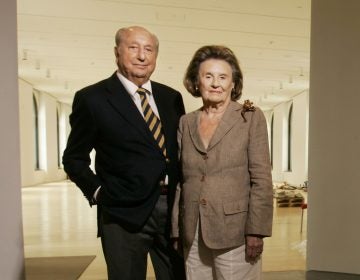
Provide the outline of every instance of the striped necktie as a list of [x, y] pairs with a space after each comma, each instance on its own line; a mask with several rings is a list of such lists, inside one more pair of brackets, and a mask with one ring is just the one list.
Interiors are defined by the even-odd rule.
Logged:
[[166, 155], [165, 138], [162, 130], [162, 126], [160, 121], [151, 108], [151, 107], [146, 96], [147, 90], [143, 88], [139, 87], [141, 88], [138, 88], [137, 92], [140, 96], [142, 109], [144, 114], [144, 118], [154, 138], [158, 144], [164, 155], [165, 157]]

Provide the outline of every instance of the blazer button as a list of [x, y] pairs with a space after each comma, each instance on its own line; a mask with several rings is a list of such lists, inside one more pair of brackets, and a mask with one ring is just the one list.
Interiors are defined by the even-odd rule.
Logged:
[[170, 159], [168, 158], [165, 159], [166, 163], [170, 163]]
[[205, 175], [202, 175], [201, 179], [199, 180], [202, 182], [206, 181], [205, 180]]
[[165, 186], [165, 182], [166, 181], [162, 180], [159, 182], [159, 186]]
[[208, 159], [208, 155], [206, 153], [204, 156], [203, 154], [203, 159], [206, 160]]
[[201, 199], [200, 202], [201, 205], [207, 205], [207, 203], [206, 199]]

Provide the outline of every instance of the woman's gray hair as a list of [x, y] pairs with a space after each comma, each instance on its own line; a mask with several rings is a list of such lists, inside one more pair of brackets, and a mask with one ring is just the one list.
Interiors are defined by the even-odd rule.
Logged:
[[234, 88], [231, 93], [231, 100], [235, 101], [241, 97], [243, 85], [243, 77], [242, 72], [240, 68], [239, 63], [234, 53], [228, 48], [224, 46], [212, 45], [204, 46], [197, 50], [194, 55], [187, 68], [184, 78], [183, 83], [185, 87], [189, 93], [196, 97], [201, 97], [201, 93], [198, 91], [199, 75], [200, 64], [205, 61], [209, 59], [214, 59], [223, 60], [227, 62], [231, 67], [232, 71], [232, 79], [234, 83]]

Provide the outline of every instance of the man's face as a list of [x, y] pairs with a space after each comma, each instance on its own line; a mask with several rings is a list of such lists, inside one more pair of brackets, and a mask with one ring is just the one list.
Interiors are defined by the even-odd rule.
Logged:
[[148, 81], [156, 66], [157, 50], [157, 41], [150, 33], [143, 29], [139, 28], [131, 28], [123, 33], [121, 39], [119, 46], [115, 46], [115, 54], [118, 67], [121, 74], [134, 83], [139, 86]]

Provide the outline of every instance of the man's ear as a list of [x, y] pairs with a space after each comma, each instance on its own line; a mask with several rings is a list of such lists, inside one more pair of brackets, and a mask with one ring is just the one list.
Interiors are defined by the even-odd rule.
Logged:
[[116, 64], [118, 64], [119, 56], [119, 52], [117, 47], [115, 45], [114, 49], [114, 53], [116, 58], [115, 60]]
[[114, 49], [114, 53], [116, 58], [120, 57], [119, 56], [118, 48], [115, 46]]

